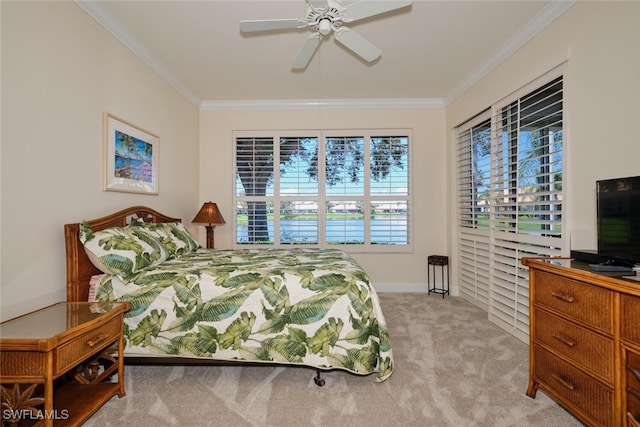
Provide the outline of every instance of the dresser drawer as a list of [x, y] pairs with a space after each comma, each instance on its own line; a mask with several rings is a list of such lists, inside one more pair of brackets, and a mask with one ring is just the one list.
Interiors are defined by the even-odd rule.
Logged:
[[625, 390], [626, 396], [626, 411], [636, 422], [640, 422], [640, 354], [627, 350], [625, 354], [626, 356], [625, 372], [626, 384]]
[[603, 336], [540, 309], [535, 309], [534, 340], [554, 350], [590, 371], [611, 384], [614, 382], [614, 344], [612, 339]]
[[557, 394], [559, 398], [564, 400], [579, 408], [600, 425], [607, 426], [613, 425], [614, 395], [613, 391], [588, 375], [537, 345], [534, 345], [534, 356], [536, 361], [534, 374], [544, 390]]
[[542, 271], [532, 271], [535, 282], [535, 290], [534, 303], [553, 309], [574, 319], [588, 324], [606, 333], [613, 334], [613, 292], [609, 290]]
[[67, 370], [71, 367], [79, 363], [89, 355], [98, 351], [119, 338], [119, 334], [122, 326], [122, 317], [117, 317], [110, 320], [106, 323], [79, 337], [62, 345], [55, 349], [54, 360], [54, 376]]
[[621, 297], [621, 338], [636, 346], [640, 347], [640, 297], [623, 294]]

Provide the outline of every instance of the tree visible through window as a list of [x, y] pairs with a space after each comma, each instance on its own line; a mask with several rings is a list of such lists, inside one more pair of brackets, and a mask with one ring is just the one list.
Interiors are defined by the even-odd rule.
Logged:
[[325, 246], [330, 245], [409, 245], [409, 132], [376, 134], [366, 132], [346, 135], [326, 136], [321, 133], [283, 135], [276, 132], [247, 133], [239, 132], [235, 135], [236, 169], [236, 244], [288, 245], [292, 244]]

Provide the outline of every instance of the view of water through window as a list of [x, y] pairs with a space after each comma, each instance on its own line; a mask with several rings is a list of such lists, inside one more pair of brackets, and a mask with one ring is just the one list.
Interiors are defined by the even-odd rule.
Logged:
[[[364, 220], [326, 220], [327, 244], [360, 244], [365, 241], [364, 230]], [[372, 243], [379, 244], [408, 244], [407, 227], [407, 215], [403, 217], [396, 217], [384, 219], [371, 219], [371, 229], [382, 229], [386, 230], [383, 236], [371, 236]], [[318, 244], [317, 221], [294, 221], [280, 220], [280, 227], [281, 243]], [[237, 225], [236, 230], [236, 242], [241, 243], [249, 243], [249, 225]], [[274, 235], [273, 221], [269, 220], [267, 226], [269, 233], [269, 241], [273, 243]], [[331, 236], [341, 236], [341, 238], [331, 238]]]

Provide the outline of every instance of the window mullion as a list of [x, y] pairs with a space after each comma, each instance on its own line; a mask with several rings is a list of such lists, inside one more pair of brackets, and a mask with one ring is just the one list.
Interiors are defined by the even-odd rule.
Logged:
[[273, 154], [274, 158], [273, 165], [273, 185], [274, 189], [273, 208], [273, 241], [275, 246], [279, 247], [282, 243], [280, 227], [281, 197], [282, 199], [280, 181], [280, 156], [281, 136], [277, 131], [274, 135], [274, 143]]
[[326, 161], [325, 157], [326, 149], [326, 135], [324, 131], [320, 131], [318, 138], [318, 180], [319, 184], [318, 193], [318, 219], [319, 223], [318, 238], [320, 247], [326, 248], [327, 235], [326, 224], [327, 215], [326, 214], [327, 203], [326, 192], [326, 169], [325, 171]]
[[370, 133], [365, 133], [364, 136], [364, 189], [363, 198], [364, 220], [364, 240], [365, 244], [371, 244], [371, 214], [372, 210], [371, 201], [371, 151], [372, 137]]

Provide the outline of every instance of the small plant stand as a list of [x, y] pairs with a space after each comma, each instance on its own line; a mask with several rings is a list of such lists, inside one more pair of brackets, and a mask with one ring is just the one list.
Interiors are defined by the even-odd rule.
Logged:
[[[448, 256], [436, 255], [428, 256], [427, 264], [428, 282], [428, 294], [435, 293], [442, 294], [443, 299], [445, 295], [449, 294], [449, 271]], [[441, 271], [441, 283], [439, 287], [436, 284], [436, 267], [440, 267]], [[446, 270], [446, 282], [445, 279], [445, 268]]]

